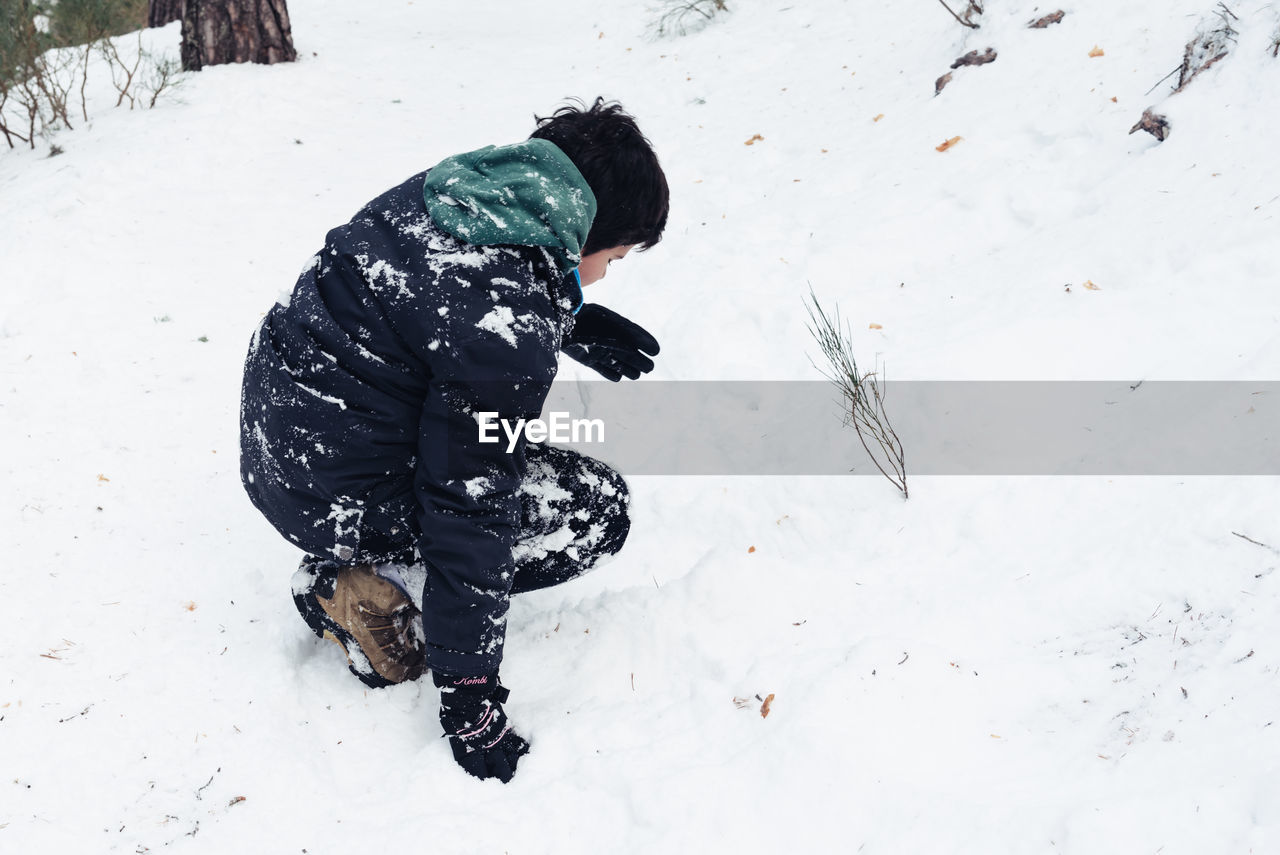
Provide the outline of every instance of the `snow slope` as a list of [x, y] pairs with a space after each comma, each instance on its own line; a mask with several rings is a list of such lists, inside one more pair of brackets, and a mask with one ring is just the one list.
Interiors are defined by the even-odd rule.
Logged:
[[[454, 766], [434, 720], [438, 696], [428, 683], [367, 692], [295, 616], [287, 589], [297, 554], [256, 515], [237, 484], [238, 372], [251, 330], [332, 228], [384, 189], [450, 153], [519, 139], [566, 95], [617, 97], [653, 139], [672, 181], [672, 217], [664, 243], [619, 265], [588, 294], [650, 327], [663, 343], [655, 380], [814, 379], [802, 300], [810, 287], [850, 318], [862, 352], [904, 379], [1280, 380], [1280, 301], [1275, 294], [1280, 62], [1270, 56], [1280, 5], [1240, 1], [1235, 50], [1176, 96], [1162, 83], [1213, 4], [1074, 2], [1059, 26], [1024, 29], [1051, 8], [992, 0], [980, 31], [965, 30], [934, 3], [741, 4], [702, 32], [663, 41], [645, 37], [655, 13], [639, 4], [378, 3], [293, 0], [296, 65], [207, 68], [151, 112], [114, 111], [100, 85], [92, 124], [55, 138], [66, 153], [0, 151], [0, 529], [8, 547], [0, 594], [0, 852], [338, 852], [859, 851], [869, 853], [1280, 852], [1278, 478], [916, 478], [907, 503], [878, 478], [636, 477], [632, 538], [619, 558], [584, 580], [514, 600], [504, 668], [513, 719], [534, 745], [512, 785], [470, 780]], [[960, 70], [937, 98], [933, 83], [957, 56], [993, 45], [997, 62]], [[1166, 142], [1126, 131], [1153, 104], [1174, 124]], [[145, 37], [176, 54], [176, 25]]]

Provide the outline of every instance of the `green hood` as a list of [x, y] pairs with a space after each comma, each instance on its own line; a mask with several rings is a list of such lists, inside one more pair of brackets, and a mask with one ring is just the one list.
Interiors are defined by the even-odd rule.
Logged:
[[505, 245], [547, 247], [565, 274], [577, 266], [598, 206], [593, 192], [572, 161], [554, 144], [544, 140], [532, 139], [513, 145], [484, 148], [445, 159], [429, 171], [424, 184], [425, 207], [434, 221], [452, 236], [474, 245]]

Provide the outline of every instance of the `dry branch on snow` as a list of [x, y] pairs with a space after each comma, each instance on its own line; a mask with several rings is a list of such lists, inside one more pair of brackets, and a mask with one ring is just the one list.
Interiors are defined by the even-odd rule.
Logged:
[[973, 29], [978, 29], [979, 25], [974, 22], [974, 18], [982, 16], [984, 10], [982, 4], [976, 0], [970, 0], [962, 13], [957, 13], [947, 4], [946, 0], [939, 0], [946, 10], [960, 23], [964, 26]]
[[1236, 43], [1238, 32], [1231, 22], [1238, 21], [1237, 17], [1223, 2], [1216, 13], [1217, 25], [1199, 33], [1185, 46], [1183, 61], [1180, 67], [1178, 81], [1174, 93], [1180, 92], [1197, 76], [1227, 56], [1231, 48]]
[[853, 354], [852, 335], [848, 324], [842, 324], [838, 309], [830, 316], [824, 311], [811, 289], [807, 308], [810, 319], [809, 331], [813, 335], [828, 363], [828, 369], [818, 368], [841, 392], [847, 409], [844, 415], [845, 423], [853, 427], [860, 442], [876, 467], [902, 494], [904, 499], [909, 497], [903, 445], [889, 419], [884, 406], [885, 390], [876, 372], [865, 372], [860, 369]]

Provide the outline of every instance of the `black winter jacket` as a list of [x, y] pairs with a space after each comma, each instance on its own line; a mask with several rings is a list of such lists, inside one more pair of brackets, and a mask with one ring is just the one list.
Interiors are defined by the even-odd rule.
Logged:
[[[423, 598], [428, 667], [451, 674], [493, 673], [501, 659], [519, 513], [516, 489], [524, 475], [523, 439], [511, 454], [506, 443], [480, 444], [475, 413], [489, 411], [509, 420], [537, 418], [557, 368], [557, 355], [582, 295], [542, 247], [468, 245], [440, 229], [425, 212], [422, 172], [367, 204], [348, 224], [329, 231], [324, 248], [303, 271], [288, 302], [274, 305], [252, 339], [245, 370], [241, 414], [242, 480], [253, 503], [281, 533], [308, 552], [346, 562], [384, 559], [387, 537], [416, 547], [428, 573]], [[361, 541], [377, 533], [376, 547]]]

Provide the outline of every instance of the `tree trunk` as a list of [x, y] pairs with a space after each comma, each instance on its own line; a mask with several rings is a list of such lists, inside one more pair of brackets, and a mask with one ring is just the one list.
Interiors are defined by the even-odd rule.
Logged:
[[206, 65], [249, 62], [271, 64], [296, 60], [296, 52], [293, 45], [286, 0], [185, 0], [182, 22], [181, 58], [184, 70], [199, 70]]
[[162, 27], [174, 21], [182, 20], [184, 10], [184, 0], [149, 0], [148, 27]]

